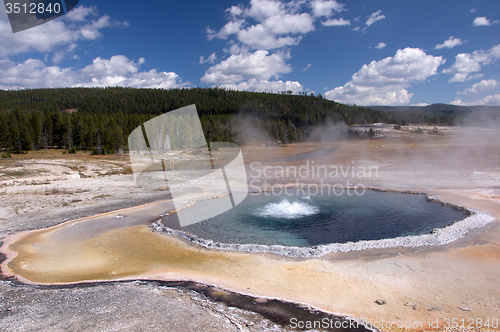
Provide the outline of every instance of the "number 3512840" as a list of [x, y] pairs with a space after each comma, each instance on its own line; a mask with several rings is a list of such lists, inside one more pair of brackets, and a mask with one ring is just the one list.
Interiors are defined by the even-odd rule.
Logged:
[[38, 14], [53, 13], [57, 14], [61, 12], [61, 7], [60, 3], [50, 3], [46, 4], [42, 2], [38, 3], [12, 3], [6, 2], [5, 5], [7, 13], [10, 14], [12, 13], [17, 14], [21, 13], [28, 14]]

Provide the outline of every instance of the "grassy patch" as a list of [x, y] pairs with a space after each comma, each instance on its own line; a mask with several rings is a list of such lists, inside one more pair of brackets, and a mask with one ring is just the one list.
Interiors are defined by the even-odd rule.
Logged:
[[87, 192], [91, 191], [88, 189], [81, 189], [73, 190], [54, 188], [50, 188], [46, 189], [44, 194], [47, 195], [70, 195]]

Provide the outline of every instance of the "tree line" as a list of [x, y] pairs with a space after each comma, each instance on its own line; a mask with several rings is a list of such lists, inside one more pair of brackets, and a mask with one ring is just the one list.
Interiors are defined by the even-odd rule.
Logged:
[[94, 88], [62, 88], [58, 89], [33, 89], [13, 91], [0, 91], [0, 149], [18, 153], [25, 151], [57, 148], [71, 151], [80, 150], [91, 150], [95, 153], [103, 154], [116, 153], [127, 149], [128, 135], [141, 124], [161, 114], [192, 104], [196, 105], [205, 136], [208, 141], [223, 141], [241, 143], [248, 137], [239, 134], [240, 129], [250, 125], [267, 135], [271, 139], [285, 143], [298, 142], [307, 139], [310, 128], [323, 124], [343, 122], [348, 125], [382, 122], [403, 125], [409, 123], [424, 123], [445, 124], [451, 122], [451, 118], [444, 115], [423, 114], [414, 112], [385, 112], [355, 105], [346, 105], [325, 99], [320, 95], [306, 95], [274, 94], [237, 91], [215, 88], [172, 89]]

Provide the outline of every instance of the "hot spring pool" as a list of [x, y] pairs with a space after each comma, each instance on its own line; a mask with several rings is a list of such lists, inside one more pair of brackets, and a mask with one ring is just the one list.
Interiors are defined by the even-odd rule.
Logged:
[[161, 222], [170, 229], [182, 231], [175, 234], [192, 234], [211, 243], [261, 245], [265, 246], [312, 247], [331, 244], [343, 244], [353, 242], [379, 240], [430, 234], [433, 229], [445, 227], [450, 224], [466, 218], [467, 214], [449, 206], [427, 200], [426, 195], [392, 193], [367, 190], [364, 195], [343, 196], [319, 195], [309, 197], [278, 195], [269, 192], [249, 195], [240, 205], [218, 216], [190, 226], [180, 227], [175, 214], [164, 218]]

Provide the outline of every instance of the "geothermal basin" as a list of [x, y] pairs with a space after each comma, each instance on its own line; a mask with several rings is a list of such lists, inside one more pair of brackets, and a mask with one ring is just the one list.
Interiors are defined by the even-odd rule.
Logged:
[[[7, 257], [2, 263], [2, 274], [26, 283], [47, 284], [63, 284], [99, 281], [148, 279], [161, 280], [189, 280], [247, 294], [308, 304], [324, 311], [375, 320], [426, 321], [439, 318], [441, 324], [449, 317], [484, 318], [493, 317], [499, 309], [499, 230], [497, 222], [485, 223], [499, 217], [499, 148], [494, 136], [477, 143], [468, 136], [462, 142], [446, 137], [421, 137], [405, 140], [375, 140], [335, 143], [335, 153], [316, 159], [316, 164], [351, 165], [378, 165], [381, 176], [363, 181], [366, 186], [386, 190], [427, 193], [440, 201], [468, 208], [474, 214], [456, 219], [452, 226], [428, 228], [423, 235], [409, 235], [376, 240], [297, 246], [226, 243], [170, 228], [164, 214], [175, 209], [170, 200], [118, 211], [78, 219], [61, 213], [77, 214], [79, 209], [88, 209], [102, 200], [126, 199], [131, 191], [143, 192], [128, 185], [133, 179], [124, 175], [61, 181], [41, 186], [26, 185], [4, 188], [9, 194], [1, 197], [6, 207], [18, 208], [20, 215], [13, 211], [3, 223], [18, 232], [4, 236], [2, 251]], [[318, 148], [314, 146], [298, 145], [284, 148], [249, 147], [245, 151], [245, 160], [265, 162], [265, 158], [277, 158], [277, 150], [288, 156]], [[318, 207], [313, 194], [310, 202], [301, 195], [294, 197], [270, 197], [258, 208], [262, 213], [273, 211], [265, 208], [269, 203], [285, 206], [304, 208], [298, 202]], [[67, 207], [40, 209], [46, 203], [42, 198], [56, 202], [82, 200]], [[152, 230], [151, 223], [163, 228], [157, 220], [163, 220], [167, 233], [183, 232], [182, 238]], [[39, 203], [35, 213], [22, 212], [26, 201]], [[271, 253], [255, 254], [247, 252], [267, 250], [284, 254], [279, 256]], [[397, 197], [409, 197], [425, 199], [423, 195], [396, 194]], [[56, 221], [50, 224], [37, 222], [43, 217]], [[75, 192], [74, 188], [90, 188], [92, 192]], [[407, 302], [417, 303], [418, 310], [405, 306]], [[436, 202], [424, 202], [442, 208], [451, 208]], [[388, 301], [384, 306], [373, 303], [377, 299]], [[51, 188], [57, 188], [59, 193], [47, 195]], [[285, 185], [292, 180], [278, 180], [279, 185]], [[481, 229], [469, 231], [465, 237], [465, 231], [483, 225]], [[28, 194], [41, 188], [41, 194]], [[394, 203], [395, 209], [407, 203]], [[302, 161], [289, 162], [298, 167]], [[20, 196], [14, 193], [32, 190]], [[60, 224], [63, 217], [72, 220]], [[313, 257], [308, 259], [282, 256]], [[442, 311], [428, 309], [443, 307]], [[41, 230], [19, 232], [36, 228]], [[450, 158], [454, 153], [460, 158]], [[106, 288], [115, 286], [105, 283]]]

